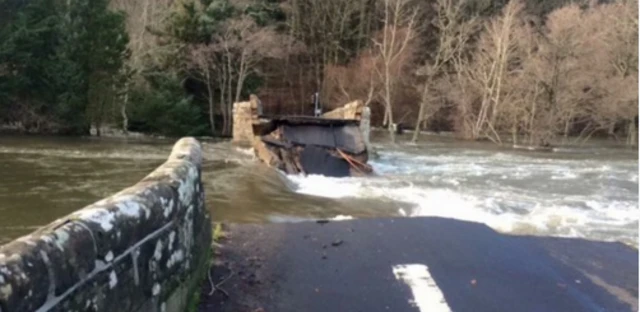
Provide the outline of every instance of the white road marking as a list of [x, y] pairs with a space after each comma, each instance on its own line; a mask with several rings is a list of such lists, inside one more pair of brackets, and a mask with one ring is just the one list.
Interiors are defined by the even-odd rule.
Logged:
[[443, 294], [430, 274], [427, 266], [422, 264], [405, 264], [392, 266], [392, 269], [396, 279], [400, 280], [407, 284], [411, 289], [414, 299], [409, 301], [422, 312], [450, 312], [451, 310], [445, 299]]

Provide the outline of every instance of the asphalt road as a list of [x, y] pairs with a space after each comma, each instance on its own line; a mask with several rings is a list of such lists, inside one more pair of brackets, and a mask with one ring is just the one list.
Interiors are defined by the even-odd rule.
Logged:
[[509, 311], [638, 311], [638, 251], [619, 243], [606, 243], [575, 239], [511, 236], [498, 233], [482, 224], [439, 218], [396, 218], [335, 221], [324, 223], [310, 222], [266, 225], [234, 224], [227, 226], [228, 237], [217, 251], [211, 278], [222, 290], [209, 295], [211, 287], [207, 281], [203, 287], [200, 311], [232, 312], [253, 311], [277, 312], [300, 311], [379, 311], [418, 312], [459, 311], [488, 312]]

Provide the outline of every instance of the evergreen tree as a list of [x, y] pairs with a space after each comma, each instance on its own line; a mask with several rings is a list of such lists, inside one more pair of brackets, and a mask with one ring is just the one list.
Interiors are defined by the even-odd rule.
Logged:
[[5, 119], [20, 119], [26, 111], [37, 114], [46, 114], [55, 106], [55, 102], [51, 100], [51, 83], [44, 74], [52, 63], [52, 56], [58, 44], [58, 9], [53, 1], [34, 1], [22, 6], [11, 6], [15, 10], [8, 22], [0, 24], [0, 111]]
[[[120, 81], [118, 76], [128, 55], [126, 48], [128, 38], [124, 25], [124, 13], [109, 11], [107, 0], [81, 0], [63, 1], [35, 0], [23, 6], [11, 6], [16, 12], [11, 22], [0, 24], [0, 106], [6, 119], [22, 122], [27, 129], [32, 127], [42, 131], [40, 123], [44, 121], [52, 128], [47, 130], [65, 133], [82, 134], [87, 133], [90, 121], [86, 112], [89, 107], [97, 107], [91, 115], [101, 120], [104, 106]], [[33, 126], [33, 121], [39, 125]]]
[[58, 115], [68, 126], [68, 131], [72, 133], [86, 133], [91, 122], [100, 125], [105, 113], [105, 107], [109, 102], [113, 102], [120, 71], [128, 55], [127, 47], [128, 37], [124, 25], [124, 14], [120, 12], [113, 12], [108, 10], [108, 0], [74, 0], [67, 3], [65, 13], [60, 24], [61, 44], [56, 52], [57, 64], [55, 68], [58, 72], [64, 74], [66, 79], [58, 80]]

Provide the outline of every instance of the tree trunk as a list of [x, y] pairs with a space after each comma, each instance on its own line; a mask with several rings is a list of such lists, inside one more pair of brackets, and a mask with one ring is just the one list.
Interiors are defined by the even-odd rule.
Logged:
[[125, 92], [123, 101], [120, 112], [122, 119], [122, 129], [124, 133], [128, 133], [128, 122], [127, 107], [129, 95], [129, 83], [128, 81], [125, 85]]
[[390, 136], [391, 142], [394, 143], [396, 142], [394, 124], [392, 107], [391, 102], [390, 78], [389, 75], [390, 75], [388, 66], [386, 66], [385, 81], [386, 81], [385, 86], [385, 93], [387, 109], [388, 119], [388, 128]]
[[483, 100], [477, 119], [475, 124], [472, 129], [472, 139], [478, 139], [480, 134], [481, 130], [484, 126], [485, 121], [486, 117], [486, 112], [488, 104], [487, 105], [488, 100]]
[[390, 103], [388, 103], [388, 114], [389, 118], [388, 129], [390, 135], [391, 143], [396, 144], [395, 129], [393, 121], [393, 117]]
[[635, 122], [631, 121], [627, 123], [627, 145], [632, 146], [636, 146], [638, 145], [637, 136], [637, 129], [635, 126]]
[[229, 54], [227, 57], [227, 81], [228, 87], [227, 94], [227, 100], [224, 104], [223, 108], [225, 112], [224, 117], [223, 134], [228, 136], [229, 132], [229, 106], [232, 99], [232, 81], [233, 79], [231, 61], [231, 57]]
[[226, 114], [224, 110], [225, 96], [225, 88], [226, 82], [223, 77], [222, 81], [221, 79], [220, 88], [220, 100], [219, 102], [221, 113], [223, 117], [223, 130], [224, 128], [224, 123], [226, 119]]
[[227, 101], [225, 96], [226, 92], [227, 84], [227, 70], [226, 66], [221, 66], [221, 72], [219, 72], [219, 81], [220, 95], [220, 99], [219, 106], [220, 104], [220, 109], [223, 119], [223, 123], [221, 131], [223, 135], [225, 130], [227, 119], [225, 105], [226, 101]]
[[367, 7], [366, 2], [368, 0], [360, 0], [360, 5], [359, 9], [360, 11], [358, 27], [358, 37], [356, 45], [356, 51], [358, 52], [360, 51], [362, 42], [365, 37], [365, 27], [366, 23], [365, 20]]
[[240, 61], [240, 65], [238, 73], [238, 80], [236, 84], [236, 87], [235, 102], [239, 102], [240, 100], [241, 92], [243, 87], [243, 83], [246, 75], [246, 68], [245, 57], [244, 52], [243, 54]]
[[534, 120], [535, 122], [535, 116], [537, 112], [537, 102], [535, 98], [534, 98], [532, 102], [532, 107], [530, 119], [529, 124], [529, 133], [530, 139], [529, 144], [533, 144], [533, 132], [535, 131], [534, 127], [535, 125]]
[[608, 128], [607, 133], [609, 136], [613, 136], [615, 135], [614, 131], [615, 133], [615, 123], [611, 123]]
[[[302, 83], [304, 81], [303, 73], [302, 69], [298, 69], [299, 81], [300, 82], [301, 82], [301, 86], [303, 89], [302, 95], [306, 95], [306, 93], [304, 89], [305, 83]], [[299, 114], [304, 116], [305, 110], [306, 99], [301, 101], [300, 102], [300, 110]]]
[[387, 126], [389, 121], [389, 111], [388, 107], [385, 102], [384, 109], [384, 113], [382, 126]]
[[215, 130], [214, 101], [213, 96], [214, 98], [214, 93], [213, 89], [211, 85], [211, 78], [209, 70], [207, 69], [206, 75], [207, 83], [208, 98], [209, 110], [209, 119], [211, 131], [212, 136], [215, 135]]
[[566, 143], [568, 142], [568, 138], [570, 126], [570, 118], [569, 118], [565, 121], [564, 134], [564, 143]]
[[413, 143], [417, 142], [420, 131], [421, 131], [420, 124], [423, 119], [426, 103], [427, 102], [428, 90], [430, 83], [429, 79], [426, 84], [425, 82], [424, 88], [422, 94], [419, 110], [417, 118], [416, 124], [413, 135], [412, 140]]

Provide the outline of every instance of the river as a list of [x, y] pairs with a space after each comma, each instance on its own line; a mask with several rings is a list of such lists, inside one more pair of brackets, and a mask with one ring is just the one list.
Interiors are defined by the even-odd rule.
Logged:
[[[484, 223], [498, 231], [515, 234], [578, 237], [601, 241], [618, 241], [638, 247], [638, 151], [599, 142], [579, 148], [558, 148], [553, 152], [533, 152], [499, 148], [487, 143], [460, 142], [446, 137], [430, 136], [417, 146], [403, 142], [397, 145], [389, 144], [379, 132], [373, 142], [380, 156], [370, 162], [377, 173], [375, 177], [338, 179], [319, 176], [287, 176], [265, 167], [255, 160], [250, 149], [239, 148], [227, 142], [206, 141], [202, 143], [206, 159], [202, 169], [207, 203], [215, 221], [236, 222], [294, 222], [319, 218], [356, 218], [390, 216], [438, 216]], [[0, 245], [25, 234], [62, 216], [135, 183], [163, 162], [168, 155], [173, 142], [168, 140], [118, 140], [114, 139], [0, 136]]]

